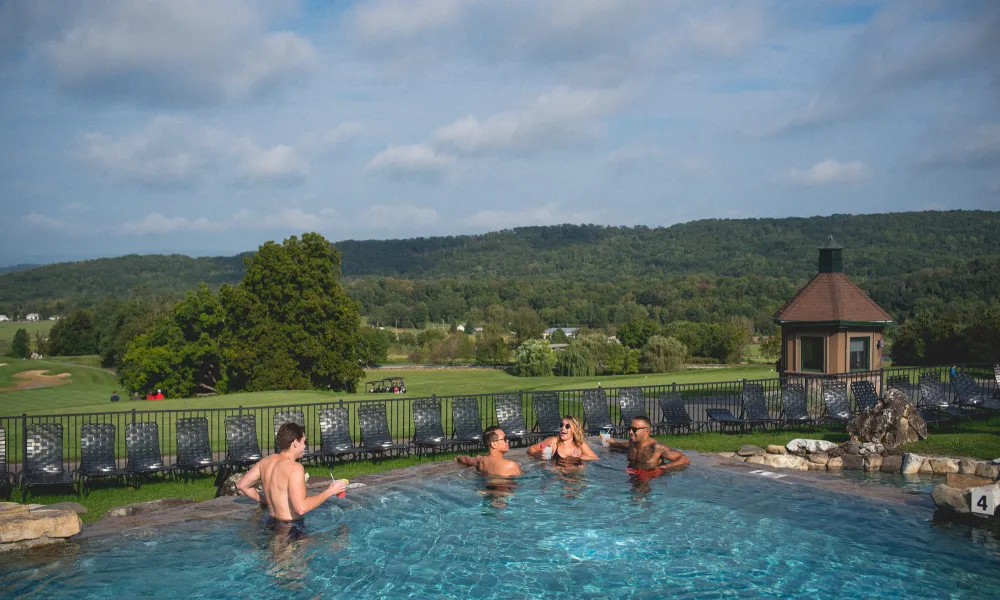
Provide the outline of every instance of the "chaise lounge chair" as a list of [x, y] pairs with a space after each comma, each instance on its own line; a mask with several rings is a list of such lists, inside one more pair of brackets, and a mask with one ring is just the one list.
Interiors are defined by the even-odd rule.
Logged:
[[847, 391], [847, 382], [843, 380], [824, 380], [822, 383], [822, 393], [824, 404], [826, 409], [824, 418], [824, 422], [847, 422], [852, 418], [853, 414], [849, 402]]
[[96, 478], [114, 478], [120, 481], [130, 479], [132, 474], [128, 468], [118, 468], [115, 456], [115, 439], [116, 427], [110, 423], [86, 423], [81, 426], [81, 460], [79, 468], [73, 471], [79, 482], [79, 488], [83, 495], [89, 495], [89, 480]]
[[782, 388], [782, 399], [783, 423], [788, 424], [796, 424], [810, 426], [814, 425], [814, 418], [809, 414], [804, 387], [801, 383], [786, 383]]
[[422, 457], [424, 451], [429, 450], [433, 453], [443, 448], [452, 447], [457, 444], [447, 437], [443, 430], [440, 401], [436, 399], [418, 399], [411, 402], [414, 430], [413, 438], [410, 444], [415, 447], [418, 458]]
[[956, 418], [946, 413], [929, 409], [921, 403], [920, 387], [911, 383], [908, 375], [896, 375], [887, 378], [887, 388], [896, 390], [904, 394], [919, 416], [929, 425], [953, 421]]
[[177, 460], [173, 467], [182, 473], [186, 482], [190, 476], [197, 472], [207, 469], [213, 472], [221, 465], [214, 460], [210, 443], [208, 421], [207, 417], [189, 417], [176, 419]]
[[643, 394], [642, 390], [637, 387], [619, 389], [618, 398], [621, 418], [619, 426], [613, 430], [617, 433], [627, 434], [631, 422], [635, 417], [642, 416], [648, 417]]
[[658, 432], [665, 431], [671, 434], [677, 434], [682, 432], [691, 433], [700, 430], [704, 425], [698, 424], [696, 428], [691, 429], [696, 425], [686, 410], [682, 399], [679, 393], [674, 392], [660, 395], [658, 398], [658, 403], [663, 417], [657, 427]]
[[134, 476], [134, 487], [138, 490], [141, 485], [141, 476], [159, 473], [165, 477], [174, 472], [174, 467], [165, 465], [160, 449], [158, 424], [154, 422], [137, 422], [126, 424], [126, 446], [127, 458], [126, 467]]
[[350, 434], [349, 409], [341, 407], [333, 407], [320, 410], [318, 416], [320, 425], [321, 455], [327, 459], [326, 463], [329, 464], [342, 457], [359, 455], [365, 452], [354, 444]]
[[752, 431], [755, 426], [765, 430], [768, 426], [777, 426], [782, 421], [778, 418], [772, 417], [767, 406], [766, 396], [764, 388], [762, 384], [754, 383], [745, 383], [741, 395], [742, 403], [744, 412], [749, 429]]
[[993, 410], [997, 410], [1000, 406], [993, 400], [985, 389], [977, 383], [971, 375], [963, 374], [958, 374], [952, 377], [952, 382], [958, 401], [959, 406], [966, 409]]
[[607, 396], [603, 389], [588, 389], [583, 391], [582, 398], [585, 419], [584, 426], [585, 433], [591, 435], [595, 435], [599, 433], [601, 429], [615, 430], [616, 428], [611, 419], [609, 409]]
[[[278, 431], [281, 425], [288, 422], [296, 423], [305, 429], [305, 420], [303, 411], [299, 410], [288, 410], [276, 412], [273, 416], [273, 426], [275, 438], [275, 445], [274, 452], [278, 452], [276, 440]], [[309, 448], [308, 441], [302, 458], [300, 460], [307, 463], [322, 457], [320, 452], [315, 452]]]
[[0, 498], [9, 499], [12, 491], [13, 483], [13, 474], [8, 471], [7, 464], [6, 441], [6, 433], [3, 427], [0, 425]]
[[918, 377], [920, 402], [918, 408], [949, 415], [952, 419], [971, 418], [977, 411], [964, 409], [953, 405], [948, 401], [946, 385], [940, 378], [939, 374], [935, 372], [920, 373]]
[[522, 401], [520, 393], [494, 395], [494, 407], [498, 425], [504, 432], [507, 438], [514, 443], [528, 443], [540, 437], [540, 433], [529, 431], [525, 424], [522, 409]]
[[375, 404], [367, 404], [359, 407], [357, 413], [361, 431], [361, 437], [359, 448], [371, 454], [377, 459], [381, 459], [386, 455], [409, 453], [409, 447], [401, 444], [396, 444], [393, 440], [390, 433], [387, 420], [387, 409], [384, 403]]
[[460, 397], [452, 400], [451, 407], [452, 412], [453, 438], [459, 445], [475, 447], [482, 443], [483, 433], [483, 427], [478, 400], [473, 397]]
[[220, 487], [224, 483], [231, 473], [250, 468], [254, 464], [262, 459], [262, 452], [258, 441], [256, 419], [254, 414], [230, 415], [225, 418], [226, 456], [225, 460], [220, 463], [220, 469], [217, 481]]
[[27, 426], [24, 442], [24, 461], [20, 476], [21, 503], [25, 502], [28, 489], [32, 487], [68, 486], [75, 487], [76, 482], [71, 474], [66, 471], [63, 462], [63, 426], [59, 423], [46, 422], [42, 423], [32, 423]]
[[536, 431], [544, 437], [552, 436], [558, 434], [562, 419], [562, 414], [559, 407], [559, 398], [557, 392], [535, 392], [533, 395], [533, 404], [536, 421]]
[[851, 390], [860, 411], [864, 412], [872, 409], [878, 404], [879, 400], [878, 395], [872, 382], [867, 380], [855, 381], [851, 383]]

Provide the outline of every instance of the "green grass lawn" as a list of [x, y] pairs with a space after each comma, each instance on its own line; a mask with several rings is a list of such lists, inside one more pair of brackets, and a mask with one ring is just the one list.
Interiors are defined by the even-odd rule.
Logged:
[[8, 321], [0, 322], [0, 346], [9, 347], [17, 330], [22, 328], [26, 330], [34, 344], [35, 333], [40, 332], [46, 337], [56, 321], [45, 320], [36, 322], [16, 322]]

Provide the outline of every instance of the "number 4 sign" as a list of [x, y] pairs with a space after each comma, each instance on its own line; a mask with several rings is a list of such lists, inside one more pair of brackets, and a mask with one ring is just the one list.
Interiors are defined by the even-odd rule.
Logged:
[[970, 488], [971, 498], [971, 513], [993, 516], [1000, 501], [1000, 489], [995, 485], [989, 486]]

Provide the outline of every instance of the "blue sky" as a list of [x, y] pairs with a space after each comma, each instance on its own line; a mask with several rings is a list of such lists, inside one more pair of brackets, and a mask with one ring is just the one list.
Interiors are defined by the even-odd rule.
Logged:
[[223, 0], [0, 2], [0, 234], [0, 265], [163, 251], [200, 255], [231, 254], [305, 231], [319, 231], [332, 240], [411, 237], [484, 232], [517, 226], [574, 223], [656, 226], [704, 218], [774, 217], [959, 208], [1000, 209], [1000, 1], [903, 1], [897, 2], [801, 1], [529, 0], [375, 0], [351, 3]]

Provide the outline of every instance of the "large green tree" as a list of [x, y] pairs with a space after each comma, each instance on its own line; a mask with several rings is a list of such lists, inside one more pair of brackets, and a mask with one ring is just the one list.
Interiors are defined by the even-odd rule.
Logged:
[[684, 368], [687, 349], [677, 339], [655, 335], [647, 340], [641, 352], [641, 362], [644, 369], [650, 372], [657, 373], [677, 372]]
[[520, 345], [516, 350], [515, 361], [518, 374], [522, 376], [544, 376], [551, 375], [556, 362], [556, 357], [545, 340], [531, 339]]
[[93, 311], [86, 309], [82, 309], [73, 312], [66, 317], [57, 321], [50, 331], [47, 347], [50, 355], [65, 356], [76, 356], [97, 354], [97, 334]]
[[11, 357], [25, 359], [30, 357], [30, 338], [27, 330], [23, 328], [19, 328], [15, 333], [11, 344], [10, 353]]
[[230, 338], [226, 344], [231, 386], [244, 390], [326, 388], [354, 390], [364, 375], [357, 352], [360, 316], [358, 303], [348, 297], [341, 285], [341, 255], [333, 245], [317, 233], [306, 233], [300, 238], [293, 236], [280, 244], [268, 242], [246, 261], [246, 273], [238, 288], [222, 288], [221, 294], [231, 319]]

